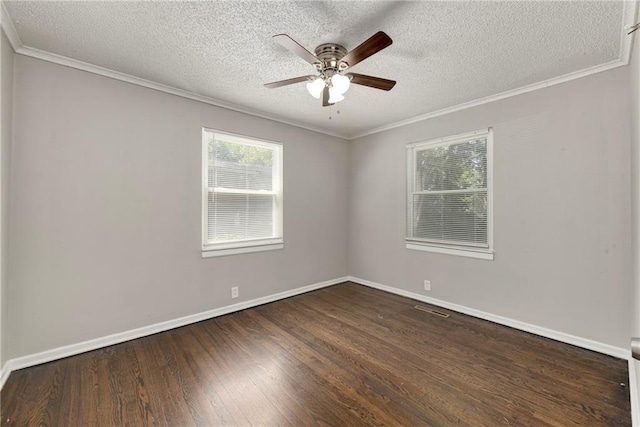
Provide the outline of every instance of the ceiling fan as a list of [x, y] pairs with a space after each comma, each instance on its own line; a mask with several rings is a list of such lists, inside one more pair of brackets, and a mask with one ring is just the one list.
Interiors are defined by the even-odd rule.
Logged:
[[345, 73], [350, 68], [392, 44], [392, 39], [385, 33], [380, 31], [349, 52], [343, 46], [333, 43], [320, 44], [315, 50], [313, 54], [286, 34], [279, 34], [272, 37], [275, 41], [314, 66], [318, 74], [298, 77], [264, 84], [268, 88], [274, 88], [307, 81], [307, 88], [310, 94], [318, 100], [322, 95], [322, 105], [326, 107], [344, 100], [344, 94], [348, 89], [351, 83], [370, 87], [387, 91], [393, 88], [396, 82], [392, 80], [355, 73]]

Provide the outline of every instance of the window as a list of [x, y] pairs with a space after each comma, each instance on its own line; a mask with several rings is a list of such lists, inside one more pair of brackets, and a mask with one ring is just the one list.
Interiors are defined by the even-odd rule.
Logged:
[[406, 245], [408, 249], [421, 250], [493, 260], [492, 235], [492, 191], [491, 187], [492, 159], [492, 131], [490, 129], [461, 135], [407, 145], [408, 173], [407, 230]]
[[203, 226], [202, 257], [210, 257], [283, 248], [282, 222], [283, 214], [282, 179], [282, 145], [219, 132], [203, 129]]

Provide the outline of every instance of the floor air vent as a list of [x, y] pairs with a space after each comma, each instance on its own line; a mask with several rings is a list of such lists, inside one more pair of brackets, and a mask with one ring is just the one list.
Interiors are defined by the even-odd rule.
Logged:
[[435, 315], [445, 318], [449, 318], [449, 314], [438, 311], [427, 307], [417, 305], [413, 307], [415, 308], [414, 309], [425, 312]]

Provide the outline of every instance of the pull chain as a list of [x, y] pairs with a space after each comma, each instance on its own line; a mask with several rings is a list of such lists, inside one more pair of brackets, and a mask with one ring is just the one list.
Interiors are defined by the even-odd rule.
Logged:
[[640, 29], [640, 22], [639, 22], [634, 25], [628, 25], [623, 28], [626, 30], [632, 30], [627, 33], [627, 35], [629, 35], [636, 31]]
[[[334, 105], [333, 103], [330, 107], [330, 109], [328, 119], [331, 120], [332, 120], [332, 113], [333, 105]], [[339, 115], [341, 114], [340, 110], [336, 110], [336, 114]]]

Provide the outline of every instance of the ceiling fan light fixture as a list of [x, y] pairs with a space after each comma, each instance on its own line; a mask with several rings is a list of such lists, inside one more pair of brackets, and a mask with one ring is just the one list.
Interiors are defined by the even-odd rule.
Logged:
[[314, 98], [319, 99], [322, 94], [325, 84], [324, 80], [319, 77], [308, 83], [306, 85], [308, 91]]
[[285, 33], [272, 36], [274, 41], [315, 67], [317, 74], [296, 77], [264, 84], [266, 88], [275, 88], [297, 83], [306, 82], [307, 91], [316, 99], [322, 98], [322, 106], [326, 107], [344, 100], [344, 95], [348, 90], [351, 83], [387, 91], [394, 87], [396, 81], [371, 76], [353, 73], [342, 74], [347, 70], [392, 44], [391, 38], [380, 30], [371, 37], [363, 42], [351, 51], [347, 51], [344, 46], [334, 43], [325, 43], [316, 47], [313, 54]]
[[333, 87], [329, 87], [329, 98], [328, 103], [330, 104], [334, 104], [339, 102], [345, 99], [343, 95], [337, 90]]
[[342, 95], [347, 92], [350, 86], [350, 81], [349, 77], [339, 74], [334, 74], [331, 78], [331, 83], [332, 87], [338, 94]]

